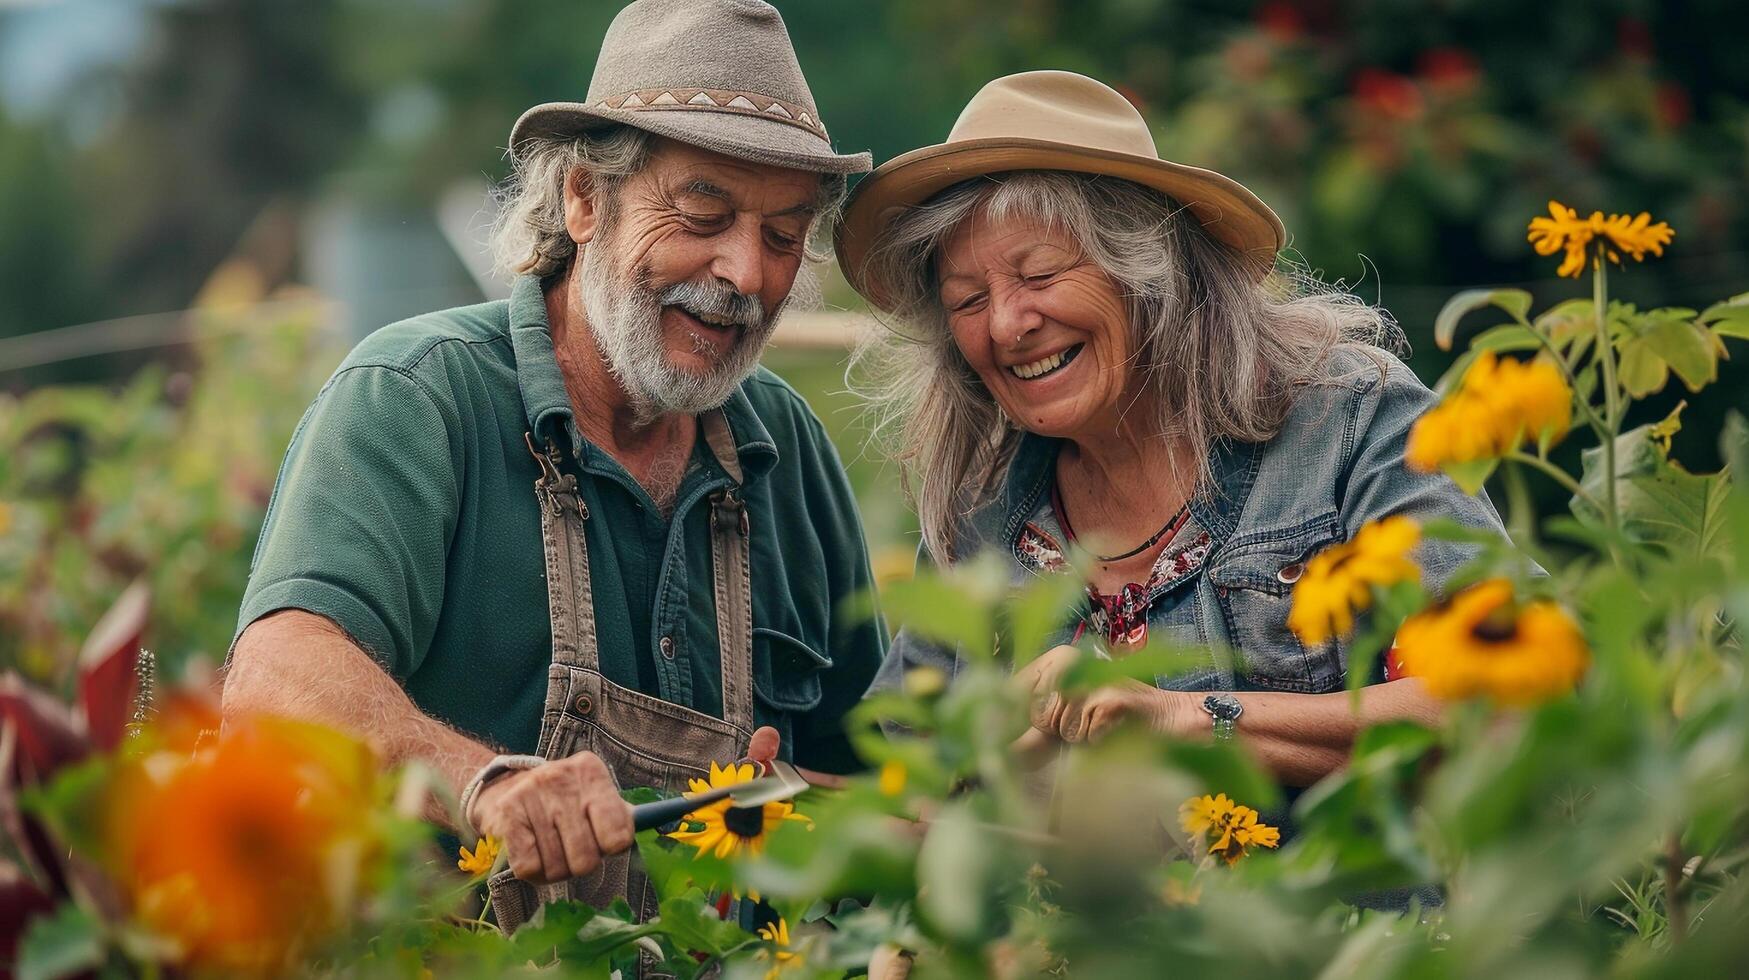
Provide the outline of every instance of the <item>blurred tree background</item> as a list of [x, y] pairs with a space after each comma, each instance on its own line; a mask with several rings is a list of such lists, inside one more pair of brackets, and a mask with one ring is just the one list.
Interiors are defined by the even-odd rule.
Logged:
[[[1414, 365], [1431, 381], [1446, 360], [1431, 344], [1432, 314], [1456, 287], [1514, 284], [1546, 297], [1572, 292], [1524, 242], [1524, 224], [1554, 196], [1582, 210], [1649, 211], [1679, 231], [1668, 258], [1618, 278], [1618, 296], [1644, 304], [1698, 304], [1743, 290], [1749, 278], [1749, 74], [1731, 0], [1552, 0], [1534, 5], [1510, 0], [893, 0], [857, 3], [779, 0], [824, 117], [841, 149], [871, 148], [877, 160], [941, 139], [976, 88], [1001, 73], [1052, 66], [1089, 73], [1123, 90], [1150, 118], [1163, 156], [1221, 170], [1248, 184], [1285, 217], [1299, 261], [1394, 312], [1415, 346]], [[141, 377], [182, 378], [214, 345], [165, 343], [210, 320], [172, 311], [248, 305], [296, 291], [334, 301], [342, 341], [401, 316], [491, 294], [477, 257], [487, 185], [505, 174], [502, 148], [514, 117], [534, 102], [582, 97], [614, 0], [0, 0], [0, 394], [0, 413], [52, 382], [84, 382], [137, 400]], [[768, 361], [807, 392], [838, 437], [868, 511], [872, 536], [897, 548], [908, 523], [887, 470], [865, 457], [837, 351], [774, 351]], [[345, 343], [316, 363], [237, 355], [218, 369], [283, 371], [285, 378], [251, 389], [289, 404], [241, 413], [270, 460], [282, 450], [298, 411]], [[45, 525], [22, 504], [79, 478], [0, 467], [1, 533]], [[1725, 365], [1725, 381], [1693, 400], [1687, 418], [1717, 420], [1728, 406], [1749, 408], [1744, 366]], [[1715, 425], [1690, 423], [1676, 448], [1695, 468], [1716, 466]], [[79, 428], [38, 421], [9, 449]], [[1659, 417], [1685, 393], [1675, 385], [1642, 409]], [[59, 328], [132, 317], [88, 336]], [[854, 308], [857, 299], [838, 287], [829, 301]], [[64, 467], [79, 469], [81, 454], [60, 452]], [[109, 580], [85, 580], [97, 601]], [[213, 625], [198, 647], [227, 632]]]

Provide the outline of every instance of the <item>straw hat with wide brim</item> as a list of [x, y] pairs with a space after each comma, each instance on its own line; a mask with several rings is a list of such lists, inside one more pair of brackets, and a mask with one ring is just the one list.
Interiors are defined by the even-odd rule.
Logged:
[[761, 0], [638, 0], [621, 9], [606, 32], [585, 101], [544, 103], [527, 110], [512, 127], [511, 150], [516, 155], [530, 140], [573, 137], [591, 130], [622, 124], [750, 162], [820, 173], [843, 174], [867, 172], [872, 161], [868, 153], [839, 154], [832, 145], [777, 9]]
[[951, 186], [974, 177], [1018, 170], [1055, 170], [1117, 177], [1159, 190], [1191, 210], [1209, 234], [1247, 257], [1260, 278], [1267, 275], [1285, 241], [1285, 228], [1275, 213], [1242, 184], [1213, 171], [1160, 158], [1147, 122], [1123, 95], [1094, 79], [1070, 72], [1051, 70], [1014, 74], [987, 83], [969, 102], [944, 143], [907, 152], [883, 164], [858, 185], [838, 231], [836, 249], [840, 265], [850, 284], [879, 309], [891, 309], [888, 287], [863, 266], [880, 231], [899, 214]]

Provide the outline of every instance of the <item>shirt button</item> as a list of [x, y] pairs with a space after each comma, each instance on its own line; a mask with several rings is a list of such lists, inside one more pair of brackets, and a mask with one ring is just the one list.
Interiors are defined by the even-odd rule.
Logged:
[[659, 642], [659, 648], [662, 656], [666, 659], [673, 660], [675, 656], [675, 645], [671, 636], [662, 636]]

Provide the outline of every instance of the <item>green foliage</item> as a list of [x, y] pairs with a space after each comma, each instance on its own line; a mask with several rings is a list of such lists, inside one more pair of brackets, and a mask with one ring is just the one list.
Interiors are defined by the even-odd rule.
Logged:
[[76, 905], [63, 905], [53, 916], [36, 920], [26, 934], [20, 948], [16, 974], [19, 980], [46, 980], [77, 975], [96, 968], [104, 962], [106, 955], [102, 925], [93, 914]]
[[53, 684], [65, 683], [81, 637], [131, 580], [144, 578], [157, 598], [148, 643], [173, 678], [191, 655], [218, 661], [228, 649], [253, 550], [280, 458], [301, 412], [338, 356], [334, 339], [316, 326], [318, 309], [292, 304], [257, 314], [190, 314], [208, 338], [198, 346], [199, 362], [184, 371], [144, 370], [118, 390], [100, 386], [43, 387], [17, 398], [0, 394], [0, 499], [9, 529], [0, 536], [0, 664]]

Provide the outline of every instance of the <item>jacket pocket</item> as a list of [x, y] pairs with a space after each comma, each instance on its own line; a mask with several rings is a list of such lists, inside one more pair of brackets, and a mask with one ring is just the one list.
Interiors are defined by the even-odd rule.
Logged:
[[1237, 554], [1220, 557], [1208, 573], [1216, 590], [1233, 646], [1237, 649], [1240, 673], [1257, 687], [1301, 693], [1323, 693], [1341, 688], [1344, 680], [1344, 652], [1335, 642], [1309, 650], [1286, 625], [1294, 588], [1310, 556], [1340, 539], [1337, 532], [1325, 526], [1278, 540], [1257, 542]]
[[754, 685], [756, 698], [770, 708], [783, 712], [805, 712], [818, 706], [822, 698], [821, 672], [833, 666], [833, 661], [802, 640], [774, 629], [755, 627], [753, 631]]

